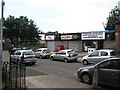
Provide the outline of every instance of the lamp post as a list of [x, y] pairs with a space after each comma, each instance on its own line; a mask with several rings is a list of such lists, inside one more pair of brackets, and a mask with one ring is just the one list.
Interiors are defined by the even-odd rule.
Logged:
[[4, 5], [5, 5], [4, 0], [1, 0], [1, 14], [0, 27], [0, 90], [2, 89], [2, 50], [3, 48], [2, 49], [3, 45], [2, 47], [3, 41], [3, 17]]

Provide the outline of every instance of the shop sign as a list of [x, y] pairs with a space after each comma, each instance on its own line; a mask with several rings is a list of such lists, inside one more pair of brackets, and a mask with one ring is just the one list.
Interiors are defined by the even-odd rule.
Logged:
[[61, 40], [65, 40], [72, 39], [72, 35], [61, 35]]
[[55, 40], [55, 36], [53, 35], [47, 35], [46, 38], [46, 40]]
[[40, 40], [45, 40], [45, 34], [39, 34]]
[[79, 35], [61, 35], [61, 40], [70, 40], [77, 39], [75, 40], [80, 39]]
[[105, 32], [82, 32], [81, 35], [81, 39], [84, 40], [94, 40], [97, 39], [95, 40], [105, 39]]

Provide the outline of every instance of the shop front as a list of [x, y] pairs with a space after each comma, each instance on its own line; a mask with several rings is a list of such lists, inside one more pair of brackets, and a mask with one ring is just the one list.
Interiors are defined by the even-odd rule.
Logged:
[[80, 33], [71, 33], [69, 34], [61, 34], [60, 38], [61, 42], [67, 42], [67, 47], [65, 48], [70, 49], [72, 49], [77, 51], [81, 51], [82, 49], [82, 45], [81, 47], [82, 44], [80, 38], [81, 40], [80, 35]]
[[99, 49], [103, 49], [103, 45], [105, 38], [105, 32], [103, 31], [96, 31], [94, 32], [83, 32], [81, 33], [82, 47], [82, 51], [88, 51], [88, 48]]

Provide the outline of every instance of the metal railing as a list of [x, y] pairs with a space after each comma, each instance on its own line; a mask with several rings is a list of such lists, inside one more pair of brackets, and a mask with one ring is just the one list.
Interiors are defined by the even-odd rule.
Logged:
[[2, 76], [3, 86], [2, 90], [26, 90], [26, 68], [25, 64], [19, 63], [19, 62], [15, 64], [13, 63], [5, 62], [3, 63], [2, 72]]

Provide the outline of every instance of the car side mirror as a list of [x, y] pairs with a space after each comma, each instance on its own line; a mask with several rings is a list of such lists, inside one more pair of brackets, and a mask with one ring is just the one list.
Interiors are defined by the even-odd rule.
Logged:
[[97, 65], [96, 64], [95, 69], [98, 69], [100, 67]]
[[87, 56], [90, 57], [91, 57], [91, 53], [90, 55]]

